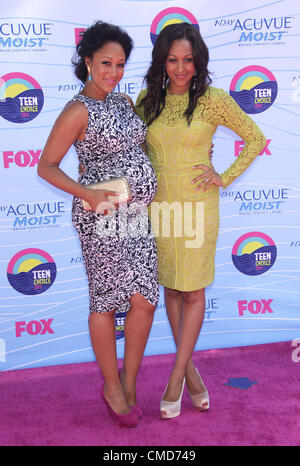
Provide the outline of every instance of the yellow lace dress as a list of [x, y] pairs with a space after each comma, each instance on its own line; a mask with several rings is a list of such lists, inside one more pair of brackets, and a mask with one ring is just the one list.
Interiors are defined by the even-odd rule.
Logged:
[[[215, 254], [219, 225], [219, 187], [213, 185], [204, 193], [196, 190], [191, 181], [203, 171], [192, 169], [195, 164], [211, 165], [209, 154], [212, 138], [219, 124], [235, 131], [245, 143], [244, 149], [228, 169], [221, 175], [224, 187], [232, 183], [250, 164], [262, 150], [266, 142], [264, 135], [253, 121], [225, 91], [210, 86], [205, 94], [199, 98], [190, 126], [188, 126], [184, 113], [188, 105], [188, 92], [183, 95], [171, 95], [167, 92], [165, 106], [160, 116], [149, 125], [146, 139], [148, 155], [156, 173], [158, 184], [157, 194], [150, 207], [150, 217], [157, 244], [158, 256], [159, 283], [166, 287], [182, 291], [194, 291], [205, 287], [213, 281], [215, 269]], [[147, 91], [142, 89], [136, 103], [136, 109], [141, 119], [144, 119], [143, 108], [138, 106]]]

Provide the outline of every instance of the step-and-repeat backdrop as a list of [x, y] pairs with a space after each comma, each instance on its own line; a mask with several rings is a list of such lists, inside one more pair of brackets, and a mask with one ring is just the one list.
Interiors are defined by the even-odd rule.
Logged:
[[[94, 359], [88, 332], [88, 287], [78, 239], [71, 222], [71, 196], [53, 188], [37, 176], [38, 160], [53, 123], [68, 100], [82, 88], [81, 84], [74, 76], [71, 61], [80, 31], [99, 19], [122, 26], [133, 38], [135, 46], [123, 79], [116, 90], [127, 93], [134, 101], [143, 85], [143, 78], [150, 60], [153, 40], [166, 23], [186, 21], [199, 26], [210, 51], [210, 69], [214, 86], [224, 88], [257, 123], [267, 138], [266, 146], [251, 167], [229, 189], [220, 191], [221, 222], [216, 257], [216, 276], [213, 284], [207, 288], [205, 320], [196, 348], [200, 350], [294, 340], [300, 337], [299, 274], [300, 239], [299, 202], [299, 106], [300, 102], [299, 33], [300, 6], [298, 0], [254, 0], [242, 4], [237, 0], [223, 2], [207, 0], [149, 1], [139, 0], [71, 0], [46, 2], [11, 0], [1, 9], [0, 28], [0, 231], [1, 235], [0, 306], [0, 370], [4, 370], [89, 361]], [[175, 348], [167, 319], [162, 290], [146, 351], [147, 356], [174, 352]], [[237, 135], [224, 128], [219, 128], [214, 137], [213, 163], [220, 173], [238, 157], [244, 143]], [[71, 149], [62, 164], [67, 173], [76, 179], [78, 166], [75, 151]], [[119, 358], [123, 357], [124, 341], [123, 334], [124, 316], [120, 314], [116, 320], [116, 338]]]

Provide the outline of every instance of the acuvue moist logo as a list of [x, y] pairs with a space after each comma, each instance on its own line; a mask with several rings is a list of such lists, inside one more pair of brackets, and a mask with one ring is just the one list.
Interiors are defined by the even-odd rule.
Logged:
[[3, 217], [11, 222], [7, 223], [8, 228], [11, 228], [15, 231], [19, 230], [20, 231], [36, 229], [54, 228], [58, 228], [63, 218], [67, 212], [67, 202], [63, 200], [61, 201], [51, 201], [28, 203], [22, 203], [14, 205], [0, 205], [0, 219]]
[[224, 192], [220, 194], [221, 199], [231, 199], [238, 210], [239, 215], [262, 214], [283, 214], [286, 210], [283, 209], [289, 201], [290, 197], [291, 188], [281, 188], [276, 187], [272, 188], [250, 189]]
[[155, 16], [150, 29], [150, 37], [153, 45], [155, 44], [157, 37], [163, 28], [171, 24], [179, 23], [184, 22], [191, 24], [199, 30], [199, 26], [197, 21], [193, 14], [187, 10], [183, 8], [176, 7], [172, 7], [163, 10]]
[[46, 252], [40, 249], [34, 248], [29, 248], [20, 251], [13, 256], [10, 261], [7, 268], [7, 277], [10, 284], [16, 291], [26, 295], [35, 295], [43, 293], [51, 287], [55, 280], [57, 271], [56, 265], [52, 257]]
[[285, 45], [286, 39], [293, 30], [295, 22], [295, 16], [285, 16], [277, 17], [273, 17], [249, 17], [243, 18], [221, 17], [214, 20], [214, 26], [218, 28], [227, 29], [231, 30], [237, 46], [271, 46], [269, 45], [278, 46]]
[[277, 249], [273, 240], [265, 234], [261, 232], [250, 232], [241, 236], [235, 243], [232, 250], [232, 261], [236, 268], [242, 273], [248, 275], [259, 275], [266, 272], [274, 265], [277, 255]]
[[26, 123], [36, 118], [43, 108], [44, 101], [44, 97], [42, 89], [38, 82], [31, 76], [27, 74], [19, 72], [13, 72], [5, 75], [0, 78], [0, 115], [7, 120], [14, 123]]
[[278, 86], [274, 75], [267, 69], [261, 66], [255, 65], [251, 66], [248, 66], [238, 71], [233, 78], [230, 84], [230, 95], [247, 114], [255, 114], [263, 112], [269, 108], [274, 102], [277, 96]]
[[0, 52], [5, 53], [30, 53], [45, 52], [46, 50], [45, 46], [52, 36], [53, 23], [44, 22], [28, 22], [24, 17], [24, 21], [18, 22], [0, 22]]

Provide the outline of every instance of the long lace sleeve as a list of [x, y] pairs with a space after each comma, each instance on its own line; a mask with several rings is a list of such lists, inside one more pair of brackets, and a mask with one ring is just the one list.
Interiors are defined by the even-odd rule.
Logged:
[[227, 188], [237, 177], [243, 173], [256, 157], [263, 149], [266, 143], [266, 138], [255, 123], [226, 92], [221, 89], [215, 89], [216, 95], [214, 99], [214, 116], [217, 120], [216, 123], [224, 126], [234, 131], [245, 143], [244, 147], [240, 154], [237, 158], [221, 176], [223, 181], [223, 187]]

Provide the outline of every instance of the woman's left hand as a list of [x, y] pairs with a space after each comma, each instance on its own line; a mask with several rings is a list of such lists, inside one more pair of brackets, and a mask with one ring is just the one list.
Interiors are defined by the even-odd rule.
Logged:
[[222, 179], [220, 175], [215, 171], [213, 167], [207, 167], [206, 165], [200, 164], [193, 167], [195, 169], [199, 169], [203, 170], [203, 173], [202, 173], [192, 180], [192, 184], [196, 184], [196, 183], [200, 182], [200, 184], [197, 184], [196, 190], [200, 190], [204, 192], [206, 192], [212, 184], [214, 184], [218, 186], [222, 186]]

